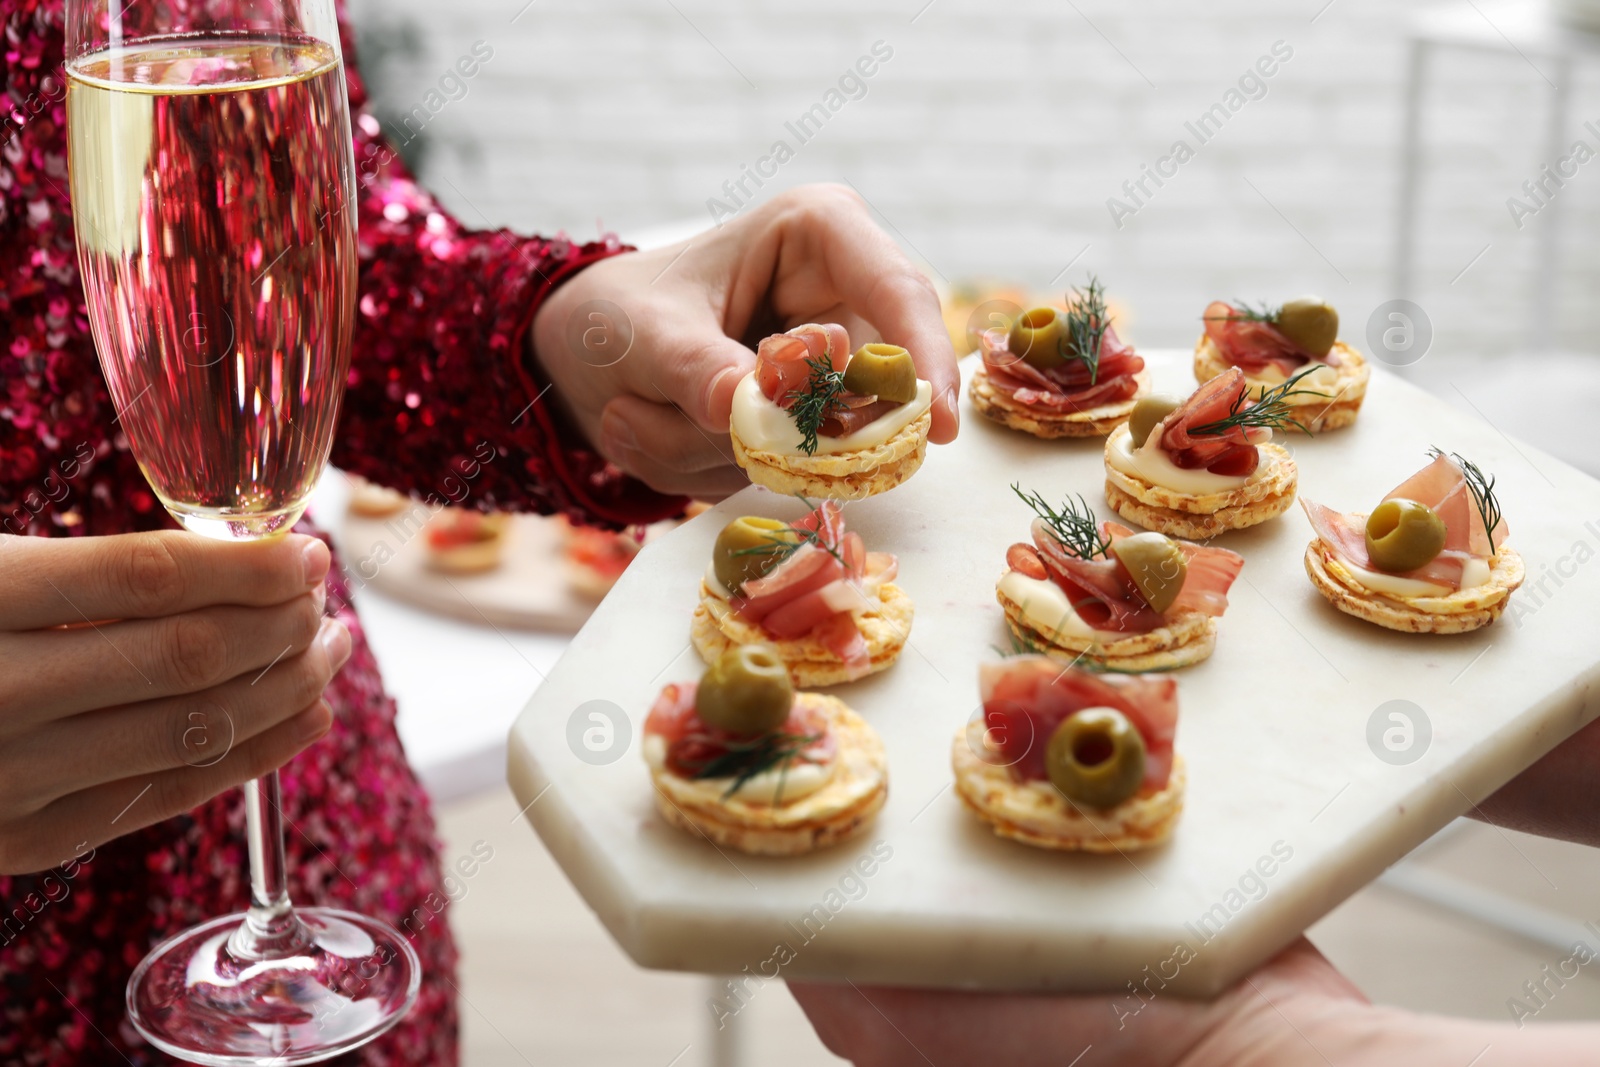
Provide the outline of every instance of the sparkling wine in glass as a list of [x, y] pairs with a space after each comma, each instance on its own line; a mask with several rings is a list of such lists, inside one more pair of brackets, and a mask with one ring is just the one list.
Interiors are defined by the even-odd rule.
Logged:
[[[69, 0], [67, 55], [70, 174], [76, 240], [92, 332], [123, 430], [152, 489], [180, 524], [203, 536], [242, 541], [281, 536], [298, 520], [326, 463], [348, 366], [356, 287], [355, 181], [346, 93], [332, 0], [222, 0], [191, 8], [150, 0]], [[384, 922], [333, 909], [291, 907], [287, 892], [277, 772], [245, 785], [252, 905], [246, 913], [212, 920], [158, 945], [135, 970], [127, 992], [129, 1019], [152, 1044], [186, 1061], [219, 1065], [312, 1063], [358, 1047], [398, 1022], [417, 997], [421, 966], [406, 939]]]

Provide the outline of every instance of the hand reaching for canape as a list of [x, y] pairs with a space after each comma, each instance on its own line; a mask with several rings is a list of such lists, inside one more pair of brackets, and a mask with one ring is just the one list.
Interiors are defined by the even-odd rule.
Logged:
[[[942, 1067], [1005, 1063], [1008, 1067], [1128, 1065], [1143, 1067], [1325, 1067], [1327, 1063], [1417, 1067], [1497, 1067], [1536, 1063], [1557, 1067], [1590, 1063], [1600, 1029], [1593, 1025], [1551, 1024], [1534, 1027], [1424, 1015], [1372, 1004], [1302, 937], [1267, 964], [1211, 1002], [1187, 1000], [1156, 991], [1154, 995], [1014, 995], [860, 987], [850, 984], [790, 983], [791, 990], [828, 1048], [862, 1067], [924, 1067], [930, 1057]], [[1472, 814], [1503, 826], [1600, 846], [1600, 720], [1584, 728], [1480, 805]]]
[[872, 219], [863, 200], [849, 188], [818, 185], [789, 190], [723, 226], [671, 247], [613, 257], [588, 267], [558, 290], [536, 315], [532, 336], [536, 357], [573, 422], [606, 458], [658, 490], [717, 500], [750, 483], [735, 465], [728, 434], [733, 391], [755, 365], [754, 347], [761, 338], [805, 322], [840, 323], [857, 343], [877, 337], [911, 351], [919, 377], [933, 384], [931, 441], [945, 444], [956, 436], [958, 371], [935, 291]]
[[0, 875], [37, 871], [80, 857], [107, 840], [188, 810], [224, 790], [275, 769], [327, 732], [332, 721], [321, 691], [350, 654], [351, 638], [341, 622], [323, 617], [323, 585], [331, 559], [322, 541], [297, 535], [262, 544], [228, 544], [173, 531], [119, 536], [54, 539], [4, 536], [0, 544]]

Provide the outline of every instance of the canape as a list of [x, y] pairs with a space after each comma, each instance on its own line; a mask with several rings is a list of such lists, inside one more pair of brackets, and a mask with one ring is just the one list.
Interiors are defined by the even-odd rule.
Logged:
[[887, 763], [881, 741], [874, 730], [842, 701], [826, 695], [793, 691], [784, 663], [771, 646], [746, 645], [731, 648], [695, 683], [669, 684], [663, 689], [645, 722], [642, 749], [651, 774], [657, 808], [668, 823], [722, 846], [753, 854], [788, 855], [810, 852], [836, 843], [860, 831], [883, 805], [887, 794]]
[[510, 531], [509, 515], [501, 513], [482, 513], [474, 510], [446, 508], [430, 519], [425, 528], [424, 538], [427, 565], [433, 569], [447, 574], [468, 575], [486, 572], [498, 566]]
[[1092, 279], [1086, 289], [1069, 292], [1065, 311], [1044, 305], [1025, 310], [1008, 329], [991, 328], [980, 337], [982, 362], [970, 380], [969, 394], [978, 412], [1012, 429], [1045, 439], [1104, 436], [1128, 419], [1137, 397], [1149, 392], [1149, 376], [1142, 358], [1117, 335], [1098, 282]]
[[403, 494], [355, 475], [348, 475], [348, 479], [351, 484], [348, 506], [351, 513], [364, 518], [383, 518], [397, 513], [408, 504], [409, 498]]
[[1127, 424], [1114, 430], [1105, 442], [1106, 495], [1112, 509], [1127, 519], [1170, 536], [1199, 539], [1265, 522], [1285, 512], [1294, 501], [1298, 470], [1288, 451], [1271, 442], [1272, 432], [1294, 416], [1287, 401], [1298, 392], [1299, 374], [1252, 400], [1243, 373], [1235, 367], [1205, 382], [1183, 402], [1163, 397], [1140, 398]]
[[1092, 509], [1081, 499], [1067, 499], [1059, 509], [1013, 485], [1013, 489], [1037, 513], [1031, 529], [1032, 543], [1014, 543], [1006, 553], [1007, 568], [995, 591], [1013, 635], [1025, 647], [1074, 662], [1087, 653], [1108, 668], [1125, 671], [1157, 671], [1187, 666], [1207, 658], [1214, 649], [1219, 618], [1227, 608], [1227, 592], [1243, 567], [1244, 558], [1230, 551], [1172, 538], [1158, 532], [1135, 532], [1115, 522], [1097, 523]]
[[865, 344], [851, 354], [847, 331], [840, 325], [807, 324], [759, 342], [756, 369], [739, 383], [734, 394], [730, 430], [735, 459], [754, 482], [779, 492], [842, 500], [859, 499], [889, 490], [907, 480], [923, 463], [931, 420], [932, 386], [917, 377], [912, 357], [905, 349], [885, 344]]
[[1447, 634], [1469, 632], [1490, 624], [1503, 613], [1511, 593], [1520, 586], [1526, 574], [1521, 556], [1506, 544], [1508, 533], [1491, 477], [1458, 454], [1447, 455], [1434, 448], [1431, 462], [1384, 497], [1371, 514], [1341, 513], [1306, 499], [1301, 503], [1316, 533], [1303, 558], [1312, 584], [1339, 610], [1380, 626], [1402, 632]]
[[893, 582], [898, 565], [894, 554], [867, 551], [859, 533], [846, 530], [840, 504], [826, 500], [793, 525], [752, 515], [734, 519], [719, 535], [701, 585], [701, 598], [692, 618], [692, 641], [707, 663], [715, 663], [732, 647], [762, 643], [774, 648], [796, 686], [821, 687], [855, 680], [892, 665], [905, 645], [914, 616], [911, 598]]
[[569, 583], [578, 593], [599, 599], [608, 593], [637, 555], [645, 539], [645, 527], [635, 526], [617, 531], [573, 524], [561, 517], [563, 528], [563, 558]]
[[1178, 710], [1176, 684], [1171, 678], [1105, 674], [1063, 665], [1044, 655], [1023, 655], [979, 666], [983, 715], [962, 728], [951, 743], [957, 796], [1000, 836], [1045, 849], [1097, 852], [1124, 852], [1156, 846], [1168, 839], [1180, 814], [1185, 786], [1185, 766], [1173, 749]]
[[1275, 307], [1253, 308], [1242, 303], [1212, 302], [1204, 312], [1204, 331], [1195, 349], [1194, 368], [1197, 379], [1202, 383], [1236, 366], [1243, 372], [1253, 397], [1258, 397], [1302, 371], [1309, 371], [1301, 380], [1305, 393], [1285, 399], [1295, 414], [1282, 428], [1313, 433], [1345, 427], [1355, 421], [1367, 389], [1372, 370], [1356, 348], [1337, 340], [1339, 317], [1334, 308], [1316, 297], [1303, 297]]

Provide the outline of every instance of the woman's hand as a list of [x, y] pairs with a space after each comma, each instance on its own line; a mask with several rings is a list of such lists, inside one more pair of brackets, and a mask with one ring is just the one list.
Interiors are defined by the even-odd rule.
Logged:
[[1019, 995], [876, 988], [791, 982], [789, 987], [828, 1048], [861, 1067], [925, 1067], [930, 1060], [942, 1067], [1001, 1064], [1011, 1067], [1054, 1067], [1134, 1064], [1145, 1067], [1300, 1063], [1287, 1046], [1294, 1033], [1286, 1018], [1304, 1027], [1325, 1014], [1330, 1004], [1365, 1005], [1362, 995], [1302, 938], [1255, 974], [1211, 1003], [1187, 1000], [1157, 990], [1113, 995]]
[[[537, 358], [574, 423], [606, 458], [658, 490], [718, 500], [749, 483], [735, 466], [727, 433], [734, 387], [754, 365], [754, 347], [762, 337], [810, 320], [845, 324], [854, 346], [876, 338], [909, 349], [922, 377], [934, 385], [932, 442], [951, 442], [958, 430], [958, 372], [935, 290], [873, 221], [862, 199], [845, 186], [803, 186], [778, 196], [721, 227], [669, 248], [621, 255], [593, 264], [562, 286], [538, 312], [532, 334]], [[599, 301], [622, 309], [619, 317]]]
[[1593, 1063], [1597, 1026], [1542, 1024], [1530, 1027], [1416, 1014], [1371, 1003], [1302, 937], [1274, 959], [1211, 1002], [1187, 1001], [1150, 988], [1116, 995], [1018, 995], [870, 988], [792, 982], [789, 986], [827, 1047], [860, 1067], [1048, 1067], [1326, 1067], [1330, 1064], [1408, 1067], [1576, 1067]]
[[328, 731], [332, 716], [320, 693], [350, 653], [350, 636], [340, 622], [322, 618], [329, 550], [317, 539], [297, 535], [262, 544], [226, 544], [178, 532], [67, 539], [0, 537], [0, 873], [26, 873], [57, 865], [109, 839], [190, 809], [227, 788], [277, 768]]
[[1476, 818], [1519, 831], [1600, 847], [1600, 719], [1582, 728], [1471, 811]]

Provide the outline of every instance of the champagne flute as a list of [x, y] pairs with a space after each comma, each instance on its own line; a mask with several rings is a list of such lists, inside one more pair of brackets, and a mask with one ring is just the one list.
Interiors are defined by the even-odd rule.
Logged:
[[[93, 335], [123, 431], [153, 491], [181, 525], [200, 535], [237, 541], [280, 537], [299, 519], [326, 464], [349, 362], [357, 277], [354, 162], [334, 0], [230, 0], [188, 5], [156, 0], [68, 0], [67, 101], [72, 203], [80, 267]], [[248, 912], [211, 920], [158, 945], [134, 971], [126, 994], [130, 1021], [153, 1045], [186, 1061], [216, 1065], [290, 1065], [320, 1061], [359, 1046], [395, 1024], [416, 1000], [421, 964], [406, 939], [386, 923], [330, 908], [293, 908], [288, 899], [277, 772], [245, 785], [251, 900]]]

